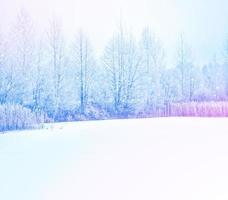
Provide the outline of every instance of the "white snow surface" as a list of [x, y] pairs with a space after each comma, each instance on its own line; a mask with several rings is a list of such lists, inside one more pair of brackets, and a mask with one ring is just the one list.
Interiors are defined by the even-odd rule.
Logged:
[[156, 118], [151, 119], [116, 120], [64, 123], [47, 125], [43, 130], [16, 131], [0, 135], [0, 200], [228, 200], [228, 118]]

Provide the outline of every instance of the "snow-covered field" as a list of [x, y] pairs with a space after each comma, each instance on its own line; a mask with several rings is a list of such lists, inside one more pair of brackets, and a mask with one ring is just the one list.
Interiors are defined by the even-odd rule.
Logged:
[[12, 132], [5, 134], [0, 134], [0, 200], [148, 200], [228, 200], [228, 119], [222, 118], [218, 119], [212, 118], [159, 118], [156, 119], [119, 120], [64, 123], [49, 125], [43, 130]]

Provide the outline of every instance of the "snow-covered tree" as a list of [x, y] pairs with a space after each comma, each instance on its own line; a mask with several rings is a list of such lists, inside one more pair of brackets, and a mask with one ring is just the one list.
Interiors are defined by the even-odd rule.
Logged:
[[91, 45], [88, 38], [85, 33], [81, 30], [77, 33], [73, 46], [73, 52], [75, 73], [75, 83], [77, 96], [79, 96], [80, 108], [81, 115], [82, 114], [84, 114], [89, 100], [90, 94], [90, 90], [92, 86], [93, 77], [92, 76], [94, 71], [95, 61]]
[[226, 96], [228, 96], [228, 37], [225, 41], [224, 50], [224, 59], [223, 68], [224, 72], [225, 86]]
[[29, 15], [25, 10], [21, 10], [17, 16], [16, 22], [12, 29], [11, 36], [8, 42], [8, 47], [11, 48], [10, 56], [11, 65], [16, 74], [14, 82], [17, 87], [14, 98], [15, 102], [25, 105], [28, 105], [31, 101], [31, 93], [32, 89], [30, 84], [31, 71], [33, 67], [34, 39], [34, 31], [32, 21]]
[[192, 62], [190, 47], [188, 46], [183, 37], [183, 35], [180, 35], [179, 39], [177, 55], [177, 69], [179, 69], [180, 73], [180, 80], [182, 101], [191, 101], [192, 97], [193, 97], [194, 81], [194, 73], [193, 75], [194, 70], [194, 66]]
[[164, 51], [161, 43], [159, 39], [153, 34], [151, 30], [147, 27], [142, 31], [140, 46], [142, 50], [143, 63], [144, 79], [143, 77], [144, 88], [145, 92], [144, 97], [147, 105], [151, 107], [151, 109], [156, 109], [156, 107], [161, 101], [161, 83], [160, 85], [162, 71], [164, 70], [164, 64], [165, 66], [164, 57]]
[[49, 45], [50, 49], [51, 62], [52, 70], [53, 92], [53, 100], [54, 118], [56, 118], [58, 114], [61, 105], [61, 92], [63, 88], [63, 84], [64, 70], [64, 37], [62, 29], [61, 22], [57, 19], [56, 18], [52, 20], [50, 24], [50, 28], [48, 32]]
[[225, 96], [225, 84], [224, 73], [222, 65], [217, 62], [216, 57], [215, 57], [213, 61], [207, 65], [206, 64], [203, 68], [203, 77], [204, 85], [207, 90], [207, 94], [204, 96], [207, 96], [207, 99], [211, 99], [216, 100], [223, 99]]
[[44, 39], [39, 38], [38, 42], [37, 40], [36, 42], [36, 46], [34, 54], [35, 54], [34, 59], [34, 67], [33, 67], [31, 76], [32, 80], [31, 84], [33, 89], [32, 94], [32, 100], [31, 107], [33, 111], [39, 112], [43, 110], [47, 111], [45, 103], [46, 100], [50, 94], [49, 90], [46, 88], [50, 86], [49, 82], [50, 72], [49, 74], [46, 68], [47, 68], [47, 57], [46, 55], [47, 51], [44, 44]]
[[7, 43], [3, 35], [3, 33], [0, 33], [0, 104], [3, 104], [10, 100], [9, 99], [11, 94], [11, 93], [15, 87], [15, 84], [13, 80], [13, 74], [12, 67], [9, 66], [9, 62], [8, 61], [9, 57], [8, 54]]
[[122, 25], [120, 25], [118, 32], [114, 34], [113, 38], [110, 40], [105, 49], [103, 60], [106, 73], [107, 80], [113, 103], [113, 106], [116, 113], [128, 112], [131, 107], [132, 103], [136, 102], [137, 96], [137, 92], [136, 92], [140, 76], [139, 75], [141, 63], [142, 59], [138, 51], [137, 45], [133, 37], [129, 34], [123, 29]]

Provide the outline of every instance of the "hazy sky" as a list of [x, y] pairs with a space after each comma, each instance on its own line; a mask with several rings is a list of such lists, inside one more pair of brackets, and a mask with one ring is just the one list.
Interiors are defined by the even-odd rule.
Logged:
[[45, 28], [52, 16], [59, 16], [62, 20], [65, 32], [69, 35], [82, 26], [88, 32], [95, 47], [101, 49], [106, 41], [110, 38], [118, 23], [121, 13], [124, 23], [138, 36], [144, 26], [149, 25], [157, 34], [163, 42], [164, 46], [167, 50], [168, 60], [175, 60], [177, 39], [179, 34], [183, 33], [187, 41], [191, 46], [193, 53], [193, 58], [200, 63], [205, 62], [216, 54], [222, 54], [222, 48], [226, 34], [228, 38], [228, 0], [0, 0], [0, 27], [6, 27], [14, 20], [17, 13], [21, 8], [26, 9], [41, 28]]

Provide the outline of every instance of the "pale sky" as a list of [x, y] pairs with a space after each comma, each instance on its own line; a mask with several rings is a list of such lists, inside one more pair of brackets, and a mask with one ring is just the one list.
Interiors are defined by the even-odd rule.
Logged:
[[176, 54], [176, 46], [178, 37], [182, 32], [188, 44], [190, 44], [195, 62], [202, 63], [206, 62], [216, 54], [221, 56], [223, 43], [227, 34], [228, 38], [228, 0], [0, 0], [0, 27], [4, 28], [13, 22], [18, 11], [22, 8], [26, 9], [33, 18], [35, 23], [39, 25], [40, 29], [45, 29], [51, 17], [58, 16], [62, 21], [64, 29], [67, 35], [71, 35], [79, 28], [85, 29], [93, 42], [95, 48], [101, 51], [105, 43], [109, 39], [116, 28], [121, 14], [123, 22], [130, 29], [138, 36], [142, 30], [146, 25], [150, 26], [162, 41], [166, 51], [168, 61], [174, 61]]

